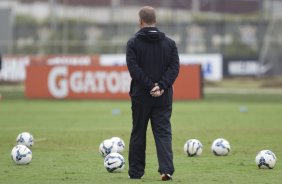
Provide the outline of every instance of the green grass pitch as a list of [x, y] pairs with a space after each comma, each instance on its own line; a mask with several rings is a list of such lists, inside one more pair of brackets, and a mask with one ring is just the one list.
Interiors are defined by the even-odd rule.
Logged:
[[[126, 149], [123, 154], [127, 162], [128, 154], [128, 145], [131, 127], [130, 101], [71, 101], [25, 100], [20, 93], [2, 92], [4, 98], [0, 103], [0, 183], [14, 184], [23, 183], [36, 184], [87, 183], [108, 184], [113, 183], [117, 184], [138, 183], [157, 183], [161, 182], [159, 177], [155, 147], [150, 126], [148, 130], [147, 143], [147, 158], [146, 173], [142, 180], [129, 180], [127, 174], [128, 164], [122, 173], [111, 174], [106, 171], [103, 165], [103, 159], [98, 152], [98, 147], [102, 140], [115, 136], [123, 138], [126, 143]], [[178, 183], [209, 184], [225, 183], [244, 184], [259, 183], [280, 184], [282, 180], [282, 145], [282, 95], [222, 95], [208, 94], [203, 101], [175, 102], [173, 106], [172, 126], [173, 130], [173, 144], [175, 171], [173, 182]], [[33, 134], [36, 141], [32, 148], [33, 156], [31, 164], [23, 166], [15, 165], [10, 157], [11, 150], [15, 144], [16, 136], [22, 131], [28, 131]], [[257, 169], [254, 160], [257, 152], [263, 149], [271, 149], [276, 155], [278, 159], [275, 169], [269, 170]], [[200, 139], [204, 147], [202, 156], [193, 158], [187, 157], [183, 152], [183, 144], [190, 138]], [[210, 149], [212, 141], [220, 137], [226, 138], [231, 143], [231, 151], [228, 156], [217, 157], [212, 154]], [[113, 109], [119, 109], [121, 114], [112, 114]], [[248, 112], [240, 112], [240, 107], [246, 107]]]

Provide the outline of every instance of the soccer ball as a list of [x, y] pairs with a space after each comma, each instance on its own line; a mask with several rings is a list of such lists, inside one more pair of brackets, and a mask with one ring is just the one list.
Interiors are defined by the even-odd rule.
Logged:
[[113, 153], [117, 152], [117, 148], [118, 149], [116, 145], [115, 145], [111, 139], [107, 139], [105, 140], [100, 144], [99, 149], [100, 154], [104, 157], [111, 153]]
[[272, 151], [268, 150], [263, 150], [261, 151], [257, 154], [255, 159], [256, 165], [260, 168], [264, 168], [273, 169], [276, 163], [276, 157], [274, 153]]
[[33, 136], [29, 133], [27, 132], [23, 132], [18, 135], [16, 141], [18, 146], [19, 145], [24, 145], [28, 147], [32, 147], [33, 143], [34, 145], [34, 141]]
[[224, 156], [228, 154], [230, 152], [231, 148], [230, 144], [229, 143], [226, 139], [221, 138], [217, 138], [219, 139], [214, 140], [211, 147], [212, 151], [215, 154], [213, 155], [220, 156]]
[[117, 152], [119, 153], [123, 152], [124, 148], [125, 148], [125, 144], [123, 140], [121, 138], [117, 137], [112, 137], [111, 139], [114, 144], [117, 148]]
[[31, 162], [32, 158], [32, 153], [31, 151], [27, 146], [23, 145], [17, 145], [12, 149], [11, 153], [11, 157], [14, 162], [19, 165], [23, 165], [28, 164]]
[[203, 150], [203, 146], [199, 140], [195, 139], [189, 139], [184, 145], [184, 152], [190, 157], [196, 156], [200, 156], [201, 155]]
[[117, 153], [111, 153], [107, 155], [104, 160], [104, 166], [107, 170], [107, 171], [111, 173], [114, 172], [120, 172], [124, 169], [125, 165], [125, 161], [123, 156], [121, 154]]

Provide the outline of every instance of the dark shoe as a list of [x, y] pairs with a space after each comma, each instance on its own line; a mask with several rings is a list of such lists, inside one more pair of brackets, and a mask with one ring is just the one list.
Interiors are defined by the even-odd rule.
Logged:
[[168, 181], [172, 180], [172, 176], [169, 174], [162, 174], [161, 176], [161, 180], [164, 181]]
[[128, 176], [129, 179], [141, 179], [141, 177], [138, 177]]

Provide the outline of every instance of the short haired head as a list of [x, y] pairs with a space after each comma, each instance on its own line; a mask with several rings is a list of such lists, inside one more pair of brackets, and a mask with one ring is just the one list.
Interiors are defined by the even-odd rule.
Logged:
[[150, 25], [155, 25], [156, 23], [156, 18], [155, 9], [153, 7], [147, 6], [145, 6], [140, 9], [139, 14], [140, 22], [142, 22], [142, 20], [145, 24]]

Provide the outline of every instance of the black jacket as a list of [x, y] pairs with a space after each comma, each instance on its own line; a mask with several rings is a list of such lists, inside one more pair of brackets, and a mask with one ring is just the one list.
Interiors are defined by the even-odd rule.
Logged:
[[[172, 103], [173, 90], [172, 86], [178, 75], [179, 71], [179, 58], [177, 48], [175, 42], [171, 39], [167, 37], [155, 27], [146, 27], [141, 29], [136, 33], [134, 37], [129, 40], [127, 44], [126, 55], [126, 60], [128, 69], [132, 78], [129, 95], [133, 98], [145, 104], [152, 105], [168, 105]], [[153, 97], [150, 95], [150, 91], [154, 86], [155, 83], [158, 83], [161, 88], [165, 91], [163, 95], [159, 97]]]

